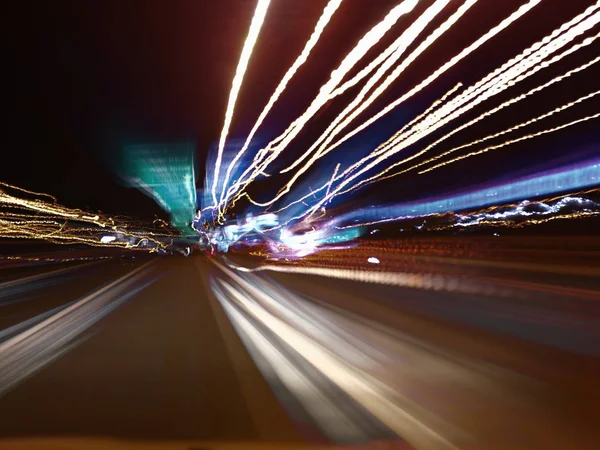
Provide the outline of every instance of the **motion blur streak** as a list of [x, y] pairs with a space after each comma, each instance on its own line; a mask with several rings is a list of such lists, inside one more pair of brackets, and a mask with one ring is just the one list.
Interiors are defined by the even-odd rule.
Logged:
[[[460, 448], [589, 448], [596, 435], [585, 416], [589, 406], [566, 410], [564, 388], [575, 398], [571, 383], [582, 383], [584, 394], [594, 383], [591, 378], [557, 382], [557, 363], [549, 354], [547, 362], [538, 347], [527, 348], [526, 340], [565, 345], [571, 350], [595, 353], [598, 292], [553, 284], [567, 275], [595, 278], [599, 274], [597, 266], [585, 273], [582, 262], [573, 268], [567, 264], [534, 264], [546, 247], [541, 241], [524, 251], [531, 262], [519, 262], [494, 253], [480, 254], [490, 243], [449, 238], [375, 242], [345, 251], [327, 251], [307, 257], [301, 264], [282, 262], [251, 269], [231, 265], [237, 274], [215, 261], [221, 272], [213, 275], [210, 286], [273, 389], [283, 384], [301, 404], [306, 404], [310, 417], [321, 423], [326, 435], [339, 438], [364, 433], [372, 439], [385, 430], [359, 428], [364, 419], [342, 414], [352, 408], [350, 404], [337, 411], [327, 399], [335, 398], [338, 405], [344, 400], [333, 393], [338, 387], [381, 423], [419, 449]], [[516, 334], [525, 339], [502, 345], [467, 327], [469, 323], [505, 334]], [[329, 395], [319, 388], [327, 382], [314, 379], [313, 383], [304, 375], [314, 369], [331, 383]], [[554, 428], [550, 424], [563, 422], [571, 412], [579, 417], [569, 422], [576, 429]], [[378, 265], [367, 264], [368, 255], [377, 255]], [[282, 395], [282, 400], [292, 412], [295, 404]], [[459, 345], [459, 334], [474, 332]], [[399, 273], [399, 265], [407, 266], [413, 273]], [[556, 335], [572, 336], [570, 345]], [[442, 315], [448, 322], [436, 322]], [[503, 345], [511, 345], [509, 355]], [[597, 252], [598, 241], [592, 243]]]
[[241, 272], [257, 272], [268, 271], [286, 273], [292, 273], [323, 276], [330, 278], [388, 285], [424, 289], [455, 291], [474, 293], [478, 292], [477, 286], [470, 282], [463, 283], [462, 279], [456, 277], [447, 279], [441, 276], [437, 276], [391, 272], [371, 272], [360, 269], [340, 269], [315, 267], [268, 265], [263, 265], [253, 269], [249, 269], [229, 263], [228, 266]]
[[333, 442], [358, 442], [370, 437], [359, 428], [365, 423], [357, 423], [345, 414], [338, 398], [335, 402], [331, 400], [326, 386], [313, 379], [295, 366], [294, 359], [285, 355], [284, 351], [280, 350], [249, 320], [229, 301], [230, 293], [233, 288], [225, 282], [220, 280], [216, 281], [211, 280], [211, 288], [233, 324], [263, 375], [273, 386], [280, 382], [295, 396], [309, 414], [320, 426], [325, 435]]
[[442, 214], [454, 211], [461, 211], [492, 205], [500, 205], [513, 201], [535, 197], [546, 196], [561, 192], [571, 192], [597, 185], [600, 179], [600, 162], [596, 160], [572, 167], [568, 167], [553, 171], [536, 174], [499, 185], [471, 190], [469, 192], [437, 199], [424, 199], [416, 202], [359, 209], [339, 216], [331, 221], [340, 228], [345, 224], [351, 227], [369, 225], [434, 214]]
[[[279, 316], [298, 315], [292, 310], [277, 314], [271, 311], [275, 308], [284, 308], [279, 299], [264, 293], [261, 289], [225, 268], [219, 267], [239, 286], [223, 285], [229, 294], [228, 299], [269, 329], [301, 355], [305, 359], [381, 421], [412, 444], [425, 449], [457, 449], [447, 438], [441, 436], [419, 418], [415, 417], [403, 404], [411, 402], [393, 403], [391, 388], [333, 353], [321, 344], [312, 340], [295, 327], [301, 328], [298, 323], [294, 323], [295, 316], [288, 323]], [[252, 297], [252, 301], [246, 297]]]
[[465, 294], [479, 294], [518, 297], [518, 293], [513, 289], [507, 288], [499, 284], [483, 280], [476, 280], [471, 278], [459, 276], [447, 276], [436, 274], [404, 273], [398, 272], [385, 272], [381, 271], [373, 272], [360, 268], [346, 269], [326, 267], [318, 267], [296, 266], [266, 264], [254, 269], [249, 269], [228, 263], [229, 267], [241, 272], [259, 272], [266, 271], [293, 274], [315, 275], [328, 278], [343, 280], [349, 280], [359, 282], [436, 291], [455, 292]]
[[[0, 182], [0, 425], [0, 448], [22, 438], [110, 436], [118, 445], [183, 447], [187, 450], [311, 446], [355, 446], [425, 450], [598, 450], [600, 347], [600, 162], [598, 134], [600, 87], [592, 74], [600, 67], [600, 0], [390, 0], [252, 1], [190, 8], [170, 5], [145, 11], [135, 7], [98, 16], [87, 8], [48, 15], [78, 19], [66, 25], [42, 18], [17, 31], [17, 65], [32, 60], [33, 93], [15, 89], [14, 120], [27, 122], [9, 134], [25, 160], [24, 187], [51, 185], [56, 197]], [[62, 58], [49, 58], [79, 31], [81, 42], [67, 49], [87, 71], [75, 74]], [[49, 167], [30, 167], [28, 148], [47, 141], [51, 153], [35, 159]], [[139, 218], [68, 207], [79, 199], [81, 208], [95, 200], [106, 211], [135, 211]], [[88, 163], [99, 158], [113, 165], [122, 185], [109, 185], [102, 167]], [[116, 45], [120, 63], [95, 74]], [[49, 63], [46, 77], [35, 71], [40, 61]], [[189, 13], [205, 16], [214, 22], [206, 26]], [[95, 153], [75, 157], [81, 146]], [[226, 92], [215, 92], [225, 79]]]
[[[439, 27], [403, 61], [369, 97], [366, 101], [362, 101], [367, 93], [396, 61], [401, 57], [403, 53], [425, 27], [430, 23], [446, 4], [446, 2], [437, 2], [433, 5], [399, 37], [395, 43], [389, 47], [394, 48], [394, 52], [367, 83], [353, 101], [338, 117], [335, 122], [330, 125], [326, 131], [306, 153], [284, 172], [293, 168], [312, 152], [314, 148], [321, 143], [321, 139], [325, 139], [328, 133], [332, 132], [316, 153], [292, 178], [272, 200], [264, 203], [259, 203], [246, 196], [252, 203], [258, 206], [268, 206], [276, 201], [289, 191], [298, 178], [310, 168], [316, 160], [323, 156], [335, 147], [324, 148], [337, 134], [373, 102], [377, 97], [383, 93], [402, 72], [409, 65], [459, 19], [477, 1], [469, 0], [459, 7], [457, 11]], [[336, 123], [353, 110], [355, 110], [339, 127], [335, 128]]]
[[[368, 81], [352, 101], [331, 123], [326, 130], [306, 152], [295, 163], [280, 172], [285, 173], [297, 166], [318, 147], [317, 158], [324, 154], [323, 150], [343, 128], [351, 122], [385, 91], [400, 74], [405, 67], [416, 58], [409, 58], [389, 75], [381, 85], [365, 99], [367, 95], [386, 73], [401, 57], [418, 36], [448, 4], [449, 0], [436, 2], [415, 21], [408, 28], [393, 45], [396, 49], [392, 55], [388, 58]], [[475, 1], [469, 1], [437, 30], [442, 30], [438, 36], [448, 29]], [[422, 44], [413, 54], [418, 54], [422, 52], [424, 46]], [[307, 168], [308, 164], [305, 169], [298, 172], [294, 177], [299, 177]]]
[[214, 182], [212, 188], [212, 195], [215, 205], [217, 205], [216, 191], [222, 157], [229, 129], [233, 116], [235, 106], [237, 99], [250, 58], [264, 20], [270, 1], [271, 0], [258, 0], [258, 2], [240, 58], [232, 84], [226, 111], [224, 124], [219, 142], [217, 157], [215, 167]]
[[[390, 12], [383, 20], [371, 29], [345, 57], [338, 67], [332, 72], [329, 80], [320, 89], [318, 95], [304, 113], [289, 126], [287, 130], [258, 153], [254, 161], [240, 177], [240, 181], [254, 168], [253, 173], [243, 182], [245, 186], [253, 181], [255, 177], [262, 173], [269, 164], [276, 159], [279, 155], [298, 134], [304, 126], [329, 100], [330, 93], [337, 87], [344, 77], [391, 28], [398, 20], [402, 16], [413, 10], [419, 0], [406, 0], [394, 8]], [[241, 182], [237, 182], [235, 186], [240, 189]], [[266, 157], [267, 152], [271, 152], [270, 156]]]
[[148, 266], [153, 262], [149, 262], [139, 268], [104, 287], [60, 310], [55, 314], [8, 340], [0, 344], [0, 397], [11, 389], [18, 383], [52, 362], [76, 345], [82, 333], [125, 301], [135, 295], [155, 280], [142, 280], [147, 276]]
[[299, 68], [306, 62], [311, 51], [317, 43], [323, 31], [341, 4], [343, 0], [330, 0], [323, 12], [313, 32], [299, 56], [288, 70], [280, 82], [275, 91], [264, 108], [245, 141], [243, 146], [229, 165], [223, 181], [223, 190], [219, 202], [223, 202], [230, 176], [237, 163], [246, 151], [258, 129], [266, 117], [285, 89], [290, 80], [292, 79]]
[[[539, 59], [557, 50], [596, 24], [600, 19], [600, 14], [596, 13], [590, 16], [591, 12], [596, 10], [598, 5], [589, 9], [561, 27], [545, 38], [532, 46], [515, 59], [511, 60], [470, 88], [457, 98], [463, 103], [468, 100], [483, 87], [487, 87], [485, 91], [478, 94], [474, 101], [461, 108], [459, 102], [455, 99], [436, 112], [424, 122], [425, 126], [417, 127], [423, 129], [412, 133], [404, 139], [397, 138], [401, 143], [389, 142], [384, 146], [394, 145], [389, 149], [378, 156], [375, 160], [345, 179], [328, 195], [311, 208], [307, 213], [310, 216], [328, 201], [335, 196], [354, 180], [386, 159], [419, 140], [424, 133], [429, 134], [456, 117], [480, 103], [488, 97], [496, 94], [522, 80], [559, 59], [562, 55], [542, 65], [535, 66], [530, 72], [525, 71], [537, 63]], [[505, 75], [501, 75], [499, 85], [490, 84], [489, 79], [494, 80], [495, 74], [500, 74], [519, 60], [523, 60], [522, 63], [507, 71]], [[368, 156], [351, 168], [342, 173], [340, 177], [346, 175], [357, 166], [372, 158]], [[559, 34], [566, 29], [567, 30], [563, 36]], [[559, 36], [555, 44], [552, 39]], [[446, 118], [441, 114], [446, 113]], [[356, 186], [351, 184], [351, 188]]]
[[[414, 144], [482, 103], [586, 46], [590, 45], [597, 37], [589, 37], [558, 54], [557, 52], [594, 27], [600, 20], [599, 5], [593, 5], [484, 77], [451, 100], [446, 101], [455, 90], [450, 91], [441, 102], [436, 102], [428, 110], [429, 114], [423, 114], [368, 155], [339, 173], [337, 169], [335, 174], [311, 194], [326, 189], [326, 194], [302, 214], [293, 218], [311, 217], [335, 197], [356, 189], [362, 185], [376, 181], [394, 167], [417, 157], [429, 150], [435, 143], [414, 155], [386, 167], [378, 174], [362, 180], [363, 175], [407, 147]], [[355, 98], [305, 153], [283, 172], [290, 171], [313, 152], [312, 156], [270, 200], [263, 202], [254, 200], [240, 190], [234, 195], [232, 205], [243, 195], [255, 206], [263, 207], [270, 206], [289, 192], [298, 179], [322, 157], [375, 120], [383, 117], [381, 113], [370, 119], [350, 134], [328, 147], [329, 142], [365, 108], [425, 49], [451, 26], [474, 2], [467, 2], [439, 27], [367, 98], [367, 94], [401, 55], [405, 44], [412, 42], [427, 23], [445, 6], [445, 2], [436, 2], [399, 37], [396, 44], [406, 36], [410, 36], [379, 68]], [[424, 88], [446, 71], [497, 34], [540, 2], [532, 1], [524, 5], [503, 21], [438, 69], [433, 74], [389, 106], [393, 108]], [[521, 95], [483, 113], [476, 119], [457, 129], [463, 129], [501, 109], [592, 65], [596, 61], [591, 61]], [[567, 109], [593, 97], [595, 92], [554, 109], [547, 113], [513, 127], [460, 147], [464, 148], [519, 129]], [[537, 136], [560, 130], [597, 117], [593, 115], [537, 133], [514, 139], [493, 148], [498, 148]], [[264, 170], [278, 155], [279, 150], [275, 150], [246, 182], [245, 186]], [[309, 194], [280, 208], [279, 212], [307, 198]], [[488, 148], [468, 156], [486, 152], [492, 149]], [[235, 184], [229, 192], [235, 191], [240, 184]], [[382, 113], [390, 111], [388, 106]], [[447, 138], [443, 136], [438, 142]]]
[[[49, 195], [31, 192], [3, 183], [4, 188], [0, 190], [0, 238], [41, 240], [56, 244], [83, 244], [99, 247], [116, 247], [132, 249], [148, 249], [152, 251], [170, 246], [174, 235], [167, 231], [163, 232], [150, 231], [148, 225], [120, 216], [113, 217], [102, 214], [91, 215], [81, 210], [65, 207], [57, 203], [55, 198]], [[11, 189], [37, 197], [50, 197], [52, 202], [36, 198], [22, 198], [10, 193], [7, 189]]]
[[[376, 180], [382, 181], [408, 172], [440, 158], [442, 155], [438, 155], [422, 162], [416, 164], [408, 168], [386, 176], [383, 175], [399, 165], [404, 164], [424, 154], [440, 143], [457, 133], [480, 121], [481, 120], [490, 116], [506, 107], [514, 104], [548, 87], [590, 67], [600, 61], [600, 56], [590, 61], [557, 77], [542, 85], [536, 87], [527, 92], [509, 100], [490, 110], [485, 112], [474, 119], [454, 129], [428, 146], [424, 149], [411, 156], [393, 164], [380, 173], [357, 184], [353, 189], [358, 187], [363, 184], [370, 183]], [[489, 136], [479, 142], [492, 138]], [[463, 147], [461, 146], [455, 148], [458, 149]]]
[[[466, 154], [435, 165], [419, 172], [420, 174], [428, 172], [449, 164], [474, 156], [515, 143], [558, 131], [583, 122], [600, 118], [600, 113], [592, 115], [572, 121], [562, 125], [544, 130], [500, 143], [495, 145], [489, 146], [483, 149]], [[569, 106], [567, 104], [560, 109], [567, 107]], [[551, 115], [551, 113], [544, 115], [546, 116]], [[540, 118], [536, 118], [535, 120]]]
[[[98, 263], [100, 261], [96, 261], [69, 267], [65, 267], [42, 273], [0, 283], [0, 305], [4, 305], [7, 303], [3, 299], [8, 296], [18, 294], [22, 295], [26, 292], [33, 290], [42, 289], [56, 282], [56, 276], [68, 274], [84, 267], [92, 266]], [[26, 301], [27, 297], [22, 298], [16, 301]]]

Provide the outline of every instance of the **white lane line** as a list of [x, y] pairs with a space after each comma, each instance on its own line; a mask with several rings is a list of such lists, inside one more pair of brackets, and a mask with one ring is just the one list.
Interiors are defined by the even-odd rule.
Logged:
[[61, 310], [73, 304], [76, 300], [65, 305], [61, 305], [52, 309], [30, 318], [11, 326], [0, 331], [0, 341], [6, 337], [14, 334], [21, 330], [26, 329], [40, 322], [46, 318], [51, 316], [55, 314]]
[[129, 278], [140, 272], [150, 265], [155, 260], [152, 260], [131, 272], [123, 276], [80, 300], [76, 303], [66, 308], [53, 316], [24, 332], [4, 343], [0, 345], [0, 355], [12, 347], [25, 339], [26, 339], [75, 310], [99, 297], [112, 288], [123, 282]]
[[81, 334], [127, 300], [152, 283], [154, 279], [141, 283], [146, 270], [155, 261], [151, 261], [129, 273], [67, 307], [40, 323], [12, 338], [0, 345], [0, 397], [24, 380], [37, 372], [73, 348], [77, 342], [82, 342]]
[[[390, 388], [362, 371], [350, 365], [328, 350], [260, 307], [256, 300], [251, 301], [240, 291], [232, 289], [229, 292], [232, 300], [254, 318], [271, 330], [326, 376], [383, 423], [400, 436], [419, 449], [431, 450], [458, 449], [448, 439], [438, 433], [415, 416], [404, 407], [398, 405], [391, 400], [397, 396]], [[219, 263], [213, 261], [221, 270], [240, 285], [249, 294], [256, 299], [261, 299], [265, 294], [259, 289]]]
[[[243, 340], [248, 340], [251, 345], [255, 347], [260, 357], [254, 360], [270, 383], [280, 381], [302, 405], [309, 415], [315, 419], [329, 438], [335, 441], [347, 441], [352, 442], [365, 440], [365, 436], [322, 391], [319, 387], [296, 368], [295, 364], [283, 354], [247, 319], [234, 307], [225, 295], [216, 291], [216, 296]], [[223, 281], [219, 282], [228, 290], [229, 286]]]
[[52, 271], [17, 279], [4, 282], [0, 284], [0, 291], [9, 288], [23, 284], [30, 283], [37, 280], [55, 276], [60, 274], [88, 266], [90, 265], [97, 264], [104, 261], [95, 261], [77, 265], [59, 269]]

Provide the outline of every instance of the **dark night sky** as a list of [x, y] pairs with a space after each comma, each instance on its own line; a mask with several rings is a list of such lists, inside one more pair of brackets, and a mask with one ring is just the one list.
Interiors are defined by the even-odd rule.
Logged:
[[[137, 191], [121, 187], [111, 173], [110, 164], [121, 144], [193, 139], [197, 143], [199, 162], [219, 136], [230, 85], [256, 2], [249, 0], [138, 0], [58, 1], [48, 2], [13, 2], [4, 17], [3, 40], [8, 46], [4, 83], [3, 158], [0, 168], [0, 179], [26, 188], [55, 194], [65, 205], [150, 217], [160, 209]], [[366, 192], [367, 198], [383, 201], [413, 198], [541, 168], [599, 153], [598, 120], [564, 132], [497, 151], [425, 176], [408, 176]], [[307, 39], [327, 0], [273, 0], [243, 87], [230, 136], [243, 139], [278, 82]], [[590, 5], [594, 0], [545, 0], [541, 6], [521, 19], [377, 127], [373, 127], [356, 143], [381, 142], [458, 81], [470, 84]], [[301, 112], [346, 51], [398, 1], [386, 0], [346, 0], [309, 60], [262, 130], [259, 140], [273, 138]], [[481, 0], [448, 35], [416, 62], [392, 88], [389, 94], [368, 111], [374, 112], [405, 91], [522, 4], [524, 0]], [[527, 119], [598, 88], [599, 70], [594, 68], [581, 75], [465, 134], [456, 143], [460, 143]], [[510, 92], [511, 96], [595, 57], [600, 51], [598, 42]], [[334, 104], [321, 113], [319, 120], [290, 150], [300, 151], [338, 110]], [[592, 101], [541, 127], [558, 124], [599, 111], [600, 103]], [[388, 43], [409, 23], [406, 19], [389, 35]]]

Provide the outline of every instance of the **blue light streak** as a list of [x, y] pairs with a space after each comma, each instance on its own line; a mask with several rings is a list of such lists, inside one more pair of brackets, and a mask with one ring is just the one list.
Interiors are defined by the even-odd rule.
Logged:
[[409, 218], [464, 210], [508, 203], [513, 201], [551, 195], [563, 192], [574, 191], [600, 185], [600, 160], [595, 161], [552, 172], [546, 172], [504, 184], [476, 190], [458, 195], [441, 198], [393, 205], [362, 208], [339, 216], [331, 221], [338, 227], [353, 224], [371, 224], [394, 221]]

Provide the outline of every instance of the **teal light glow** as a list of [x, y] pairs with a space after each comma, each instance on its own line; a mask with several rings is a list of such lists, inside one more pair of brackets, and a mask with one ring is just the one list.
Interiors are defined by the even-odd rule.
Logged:
[[155, 144], [129, 145], [124, 147], [124, 172], [127, 182], [132, 186], [141, 190], [156, 201], [170, 216], [173, 225], [185, 232], [191, 231], [191, 225], [196, 212], [196, 194], [194, 168], [194, 145], [190, 143], [170, 143], [168, 144]]

